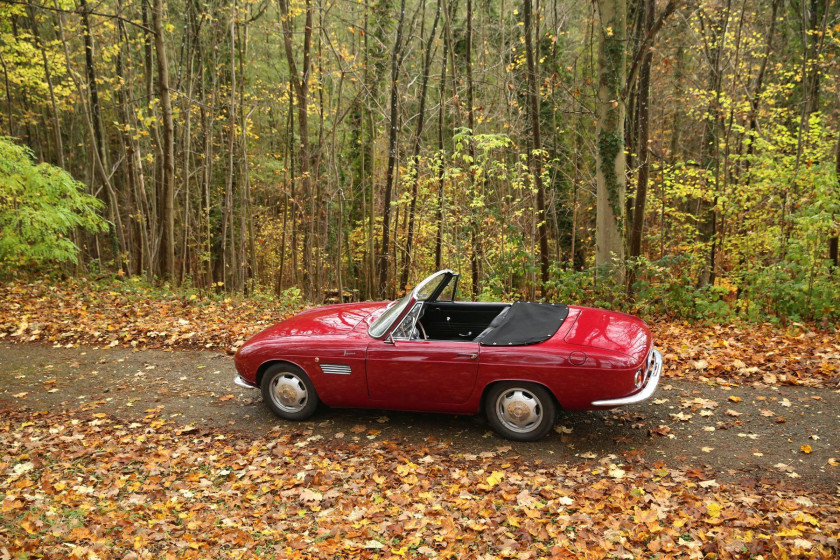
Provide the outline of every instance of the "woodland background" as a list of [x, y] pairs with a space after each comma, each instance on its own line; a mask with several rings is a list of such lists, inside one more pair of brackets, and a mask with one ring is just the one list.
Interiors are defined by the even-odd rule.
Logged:
[[312, 302], [391, 297], [433, 270], [447, 266], [461, 272], [461, 297], [484, 299], [545, 298], [693, 317], [836, 321], [840, 316], [837, 239], [840, 232], [840, 4], [835, 0], [597, 0], [277, 0], [0, 0], [0, 242], [0, 267], [6, 277], [47, 270], [98, 277], [137, 277], [203, 291]]

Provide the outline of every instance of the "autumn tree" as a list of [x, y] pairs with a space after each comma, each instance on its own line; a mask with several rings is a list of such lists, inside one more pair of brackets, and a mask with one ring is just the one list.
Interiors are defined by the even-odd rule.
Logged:
[[600, 0], [596, 3], [598, 15], [596, 30], [598, 34], [597, 150], [596, 155], [597, 193], [596, 242], [596, 265], [616, 265], [616, 279], [623, 279], [625, 199], [626, 180], [624, 133], [625, 108], [622, 93], [625, 82], [625, 63], [626, 3], [620, 0]]

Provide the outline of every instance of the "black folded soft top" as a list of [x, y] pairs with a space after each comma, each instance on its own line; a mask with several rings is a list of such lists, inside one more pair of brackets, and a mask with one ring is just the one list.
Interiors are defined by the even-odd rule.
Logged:
[[537, 344], [550, 339], [557, 331], [568, 316], [569, 308], [566, 304], [523, 302], [515, 302], [509, 307], [502, 311], [474, 341], [484, 346], [515, 346]]

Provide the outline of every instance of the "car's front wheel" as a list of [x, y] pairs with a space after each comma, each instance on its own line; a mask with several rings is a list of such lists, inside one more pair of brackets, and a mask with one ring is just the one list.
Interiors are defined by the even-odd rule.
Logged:
[[317, 408], [319, 400], [313, 384], [305, 372], [296, 366], [289, 364], [274, 364], [267, 369], [262, 378], [261, 385], [261, 390], [264, 401], [272, 412], [282, 418], [290, 420], [303, 420], [312, 416]]
[[545, 436], [554, 425], [556, 414], [556, 405], [550, 393], [542, 386], [525, 382], [503, 382], [493, 386], [487, 395], [486, 411], [489, 422], [496, 432], [508, 439], [519, 441], [536, 441]]

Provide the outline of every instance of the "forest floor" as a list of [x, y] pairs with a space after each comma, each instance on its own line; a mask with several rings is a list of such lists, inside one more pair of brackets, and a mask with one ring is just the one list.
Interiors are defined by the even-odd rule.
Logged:
[[371, 557], [477, 558], [668, 557], [836, 557], [840, 552], [840, 394], [837, 383], [840, 343], [836, 332], [798, 325], [784, 331], [767, 325], [722, 327], [653, 322], [655, 335], [670, 363], [656, 396], [646, 403], [612, 411], [565, 413], [552, 434], [537, 444], [510, 443], [495, 436], [482, 418], [372, 411], [323, 409], [307, 423], [287, 423], [270, 416], [256, 392], [234, 386], [230, 351], [245, 336], [289, 312], [265, 305], [194, 298], [155, 299], [136, 292], [86, 290], [82, 287], [14, 284], [0, 287], [0, 413], [0, 558], [34, 555], [87, 558], [216, 557]]

